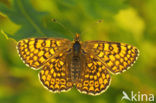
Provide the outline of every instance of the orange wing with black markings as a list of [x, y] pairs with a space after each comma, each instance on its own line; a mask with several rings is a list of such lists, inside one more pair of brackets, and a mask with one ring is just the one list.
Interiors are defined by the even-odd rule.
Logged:
[[88, 94], [91, 95], [98, 95], [104, 92], [109, 87], [110, 83], [111, 80], [110, 75], [105, 65], [94, 56], [92, 54], [90, 55], [85, 55], [86, 62], [82, 65], [85, 65], [84, 71], [81, 72], [81, 76], [79, 80], [79, 81], [76, 82], [76, 88], [82, 93]]
[[[25, 64], [29, 65], [27, 66], [34, 68], [32, 69], [36, 69], [42, 66], [45, 62], [59, 51], [61, 50], [59, 49], [67, 49], [71, 43], [69, 40], [65, 39], [46, 38], [32, 38], [28, 39], [20, 40], [17, 45], [17, 49], [21, 58]], [[67, 44], [66, 46], [63, 44]]]
[[66, 58], [66, 54], [60, 53], [59, 54], [50, 59], [42, 68], [39, 74], [39, 77], [44, 87], [49, 88], [47, 89], [53, 92], [59, 92], [66, 91], [70, 90], [73, 85], [73, 84], [70, 77], [69, 78], [69, 74], [67, 66]]
[[109, 70], [113, 73], [116, 74], [120, 73], [128, 69], [136, 60], [139, 54], [139, 50], [135, 47], [128, 44], [122, 43], [113, 42], [99, 41], [88, 41], [84, 43], [83, 46], [82, 46], [85, 52], [90, 52], [98, 58], [99, 58], [100, 61], [103, 62], [108, 69]]

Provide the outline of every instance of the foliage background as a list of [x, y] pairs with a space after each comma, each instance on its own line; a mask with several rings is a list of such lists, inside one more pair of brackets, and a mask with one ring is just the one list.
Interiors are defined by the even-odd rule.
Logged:
[[[156, 7], [156, 0], [93, 0], [95, 1], [87, 0], [20, 0], [0, 0], [0, 103], [69, 103], [113, 103], [117, 103], [121, 102], [122, 93], [123, 90], [130, 94], [130, 91], [145, 93], [149, 94], [152, 93], [156, 95], [156, 49], [156, 12], [155, 14]], [[130, 70], [120, 75], [114, 76], [112, 74], [112, 82], [110, 88], [104, 93], [99, 96], [94, 97], [79, 93], [74, 87], [71, 91], [66, 93], [54, 94], [49, 92], [45, 89], [42, 86], [39, 82], [37, 75], [39, 71], [34, 71], [27, 67], [22, 62], [18, 56], [15, 46], [17, 41], [24, 38], [33, 37], [63, 37], [71, 40], [76, 33], [81, 33], [81, 40], [98, 40], [113, 41], [129, 43], [138, 47], [140, 51], [140, 57], [134, 65]], [[129, 101], [124, 100], [123, 103], [127, 103]], [[53, 19], [57, 19], [54, 23]]]

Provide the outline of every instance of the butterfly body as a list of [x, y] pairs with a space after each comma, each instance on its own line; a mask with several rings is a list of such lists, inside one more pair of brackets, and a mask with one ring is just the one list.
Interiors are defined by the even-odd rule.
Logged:
[[44, 87], [53, 92], [58, 92], [67, 91], [69, 90], [75, 85], [79, 92], [87, 94], [92, 95], [98, 95], [105, 91], [109, 86], [111, 81], [111, 78], [110, 73], [114, 74], [118, 74], [123, 72], [127, 70], [136, 60], [139, 54], [139, 50], [135, 47], [128, 44], [122, 43], [102, 41], [89, 41], [81, 42], [77, 33], [76, 36], [73, 42], [69, 41], [68, 39], [54, 38], [32, 38], [21, 40], [17, 43], [17, 49], [20, 56], [24, 63], [36, 70], [41, 68], [39, 75], [40, 80]]
[[79, 39], [79, 35], [77, 35], [74, 40], [73, 43], [73, 45], [71, 49], [73, 49], [70, 51], [72, 52], [68, 54], [69, 56], [66, 57], [70, 57], [70, 55], [71, 55], [71, 58], [70, 58], [71, 60], [70, 59], [71, 63], [69, 63], [70, 67], [68, 68], [70, 72], [70, 77], [73, 83], [77, 83], [75, 82], [78, 81], [80, 77], [81, 69], [81, 61], [83, 60], [80, 60], [84, 58], [81, 58], [81, 45], [79, 41], [81, 41]]

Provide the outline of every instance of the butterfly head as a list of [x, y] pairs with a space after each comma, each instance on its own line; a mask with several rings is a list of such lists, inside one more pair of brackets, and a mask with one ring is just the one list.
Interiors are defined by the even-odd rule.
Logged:
[[75, 42], [79, 41], [78, 42], [80, 41], [79, 34], [77, 32], [74, 39]]

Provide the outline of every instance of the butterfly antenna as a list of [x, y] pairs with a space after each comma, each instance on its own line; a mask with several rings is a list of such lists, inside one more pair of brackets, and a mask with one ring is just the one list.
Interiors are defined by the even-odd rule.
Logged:
[[72, 32], [61, 23], [54, 18], [52, 18], [51, 21], [58, 24], [59, 25], [71, 34], [74, 35]]
[[[96, 27], [97, 25], [98, 24], [103, 23], [103, 19], [101, 19], [97, 20], [97, 21], [92, 23], [90, 26], [90, 27], [86, 28], [81, 34], [83, 34], [87, 32], [94, 27]], [[92, 25], [93, 27], [91, 27]]]

